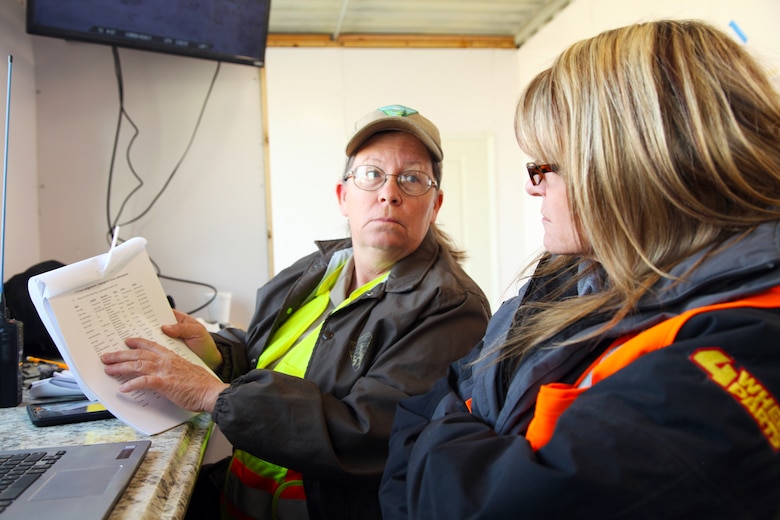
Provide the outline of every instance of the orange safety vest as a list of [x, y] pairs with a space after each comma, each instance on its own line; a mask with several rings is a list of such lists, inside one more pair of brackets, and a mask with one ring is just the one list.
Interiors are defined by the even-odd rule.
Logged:
[[696, 308], [664, 321], [628, 339], [623, 338], [619, 339], [587, 369], [573, 385], [561, 383], [553, 383], [542, 385], [537, 396], [535, 412], [525, 435], [534, 450], [538, 450], [551, 439], [558, 419], [576, 399], [593, 385], [622, 369], [643, 355], [665, 347], [673, 343], [680, 329], [688, 319], [697, 314], [717, 310], [741, 307], [770, 308], [780, 307], [780, 287], [774, 287], [768, 291], [743, 299]]

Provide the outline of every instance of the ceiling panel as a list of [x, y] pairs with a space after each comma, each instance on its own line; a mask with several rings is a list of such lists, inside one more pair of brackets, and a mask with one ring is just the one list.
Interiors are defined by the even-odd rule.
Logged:
[[567, 5], [571, 0], [272, 0], [269, 27], [269, 45], [282, 45], [309, 40], [334, 45], [348, 45], [352, 42], [362, 42], [362, 46], [368, 46], [372, 42], [398, 41], [400, 46], [409, 46], [414, 39], [429, 43], [452, 41], [486, 41], [485, 37], [517, 47]]

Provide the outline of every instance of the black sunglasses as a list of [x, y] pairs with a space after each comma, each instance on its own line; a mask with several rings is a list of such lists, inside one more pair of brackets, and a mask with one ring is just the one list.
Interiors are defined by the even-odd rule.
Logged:
[[557, 172], [559, 168], [555, 165], [549, 164], [537, 164], [529, 161], [526, 165], [531, 182], [535, 186], [540, 184], [544, 178], [544, 174], [552, 172]]

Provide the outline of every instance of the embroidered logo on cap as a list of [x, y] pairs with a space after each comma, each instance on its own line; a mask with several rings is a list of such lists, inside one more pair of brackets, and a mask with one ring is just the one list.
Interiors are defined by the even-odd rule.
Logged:
[[417, 111], [408, 107], [401, 105], [388, 105], [390, 106], [380, 107], [378, 110], [389, 116], [404, 117], [419, 113]]

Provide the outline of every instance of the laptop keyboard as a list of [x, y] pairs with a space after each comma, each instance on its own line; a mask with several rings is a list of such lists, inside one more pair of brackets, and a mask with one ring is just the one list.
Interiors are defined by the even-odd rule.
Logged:
[[64, 450], [50, 453], [42, 451], [32, 451], [24, 453], [0, 455], [0, 514], [28, 487], [34, 482], [65, 454]]

